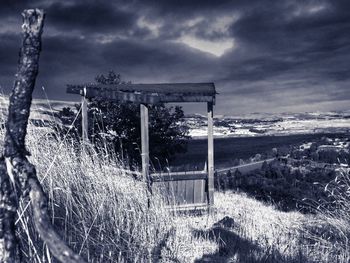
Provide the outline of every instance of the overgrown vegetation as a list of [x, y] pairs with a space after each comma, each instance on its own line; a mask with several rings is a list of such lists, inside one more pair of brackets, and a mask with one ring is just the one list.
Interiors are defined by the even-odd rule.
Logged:
[[[314, 214], [302, 214], [297, 211], [287, 212], [279, 211], [277, 205], [266, 204], [256, 200], [241, 192], [231, 191], [215, 192], [215, 205], [209, 214], [196, 215], [172, 214], [165, 207], [158, 192], [154, 190], [151, 207], [147, 208], [146, 186], [144, 182], [137, 181], [123, 171], [123, 163], [113, 151], [103, 149], [96, 151], [94, 146], [81, 149], [77, 141], [68, 136], [61, 139], [51, 128], [30, 126], [27, 141], [32, 161], [36, 166], [39, 177], [50, 199], [50, 210], [53, 223], [68, 244], [90, 262], [296, 262], [300, 263], [323, 262], [349, 262], [349, 206], [350, 202], [349, 193], [350, 182], [348, 174], [342, 172], [328, 184], [325, 194], [334, 196], [335, 204], [320, 203]], [[21, 203], [17, 222], [21, 246], [24, 253], [26, 262], [55, 262], [46, 247], [34, 233], [26, 202]], [[234, 223], [228, 226], [222, 223], [225, 217], [232, 218]]]
[[[35, 164], [39, 177], [50, 200], [49, 206], [51, 211], [52, 221], [67, 243], [76, 251], [80, 253], [90, 262], [142, 262], [149, 261], [159, 253], [155, 248], [171, 229], [172, 225], [172, 220], [161, 201], [156, 191], [151, 201], [151, 209], [147, 207], [146, 187], [143, 182], [136, 181], [121, 170], [117, 157], [110, 152], [110, 156], [104, 155], [90, 147], [79, 152], [74, 151], [79, 147], [69, 140], [61, 141], [56, 141], [52, 134], [45, 129], [41, 130], [31, 127], [27, 142], [31, 156], [30, 160]], [[50, 262], [51, 258], [50, 254], [34, 233], [29, 211], [26, 207], [26, 201], [21, 204], [24, 214], [20, 215], [17, 224], [21, 226], [21, 246], [28, 258], [28, 262]]]
[[305, 212], [315, 212], [315, 208], [322, 202], [332, 202], [333, 198], [325, 191], [325, 186], [336, 178], [340, 173], [336, 171], [341, 167], [350, 165], [349, 141], [347, 138], [341, 139], [331, 139], [324, 137], [319, 140], [285, 149], [279, 151], [280, 158], [268, 164], [264, 163], [261, 169], [252, 172], [248, 174], [242, 175], [239, 170], [232, 174], [230, 173], [222, 175], [216, 178], [216, 184], [219, 189], [235, 189], [243, 191], [253, 196], [259, 200], [272, 203], [281, 210], [286, 211], [295, 210]]
[[339, 261], [345, 262], [350, 260], [350, 249], [349, 251], [350, 243], [350, 169], [341, 169], [336, 178], [326, 185], [325, 190], [329, 196], [328, 202], [325, 201], [321, 202], [317, 208], [317, 219], [321, 221], [321, 224], [317, 224], [317, 220], [315, 220], [315, 224], [307, 228], [307, 233], [311, 242], [311, 244], [320, 248], [328, 248], [332, 254], [337, 255]]

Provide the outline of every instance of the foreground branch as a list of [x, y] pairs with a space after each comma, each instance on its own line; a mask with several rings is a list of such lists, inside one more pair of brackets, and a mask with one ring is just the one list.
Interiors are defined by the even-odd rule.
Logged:
[[32, 98], [32, 94], [35, 84], [35, 80], [38, 73], [38, 64], [41, 45], [41, 37], [44, 19], [44, 11], [36, 9], [34, 10], [26, 10], [22, 13], [24, 22], [22, 26], [23, 32], [23, 43], [20, 54], [19, 64], [13, 89], [10, 98], [8, 119], [6, 125], [4, 152], [5, 160], [0, 158], [0, 262], [19, 262], [17, 255], [17, 245], [14, 225], [16, 212], [18, 205], [18, 198], [29, 194], [32, 203], [33, 213], [33, 217], [36, 229], [41, 238], [46, 244], [56, 259], [62, 262], [73, 263], [77, 263], [84, 262], [81, 257], [73, 252], [61, 239], [51, 224], [47, 208], [47, 199], [39, 182], [36, 175], [35, 167], [27, 160], [26, 155], [29, 155], [25, 148], [25, 139]]
[[[25, 158], [18, 157], [20, 158], [13, 158], [10, 163], [12, 170], [15, 174], [21, 178], [26, 178], [27, 184], [28, 184], [29, 194], [32, 206], [34, 223], [35, 223], [35, 227], [41, 238], [46, 244], [55, 258], [61, 262], [74, 263], [79, 263], [84, 262], [82, 258], [78, 255], [73, 252], [62, 240], [51, 224], [50, 217], [48, 213], [47, 199], [45, 194], [37, 178], [36, 173], [35, 167]], [[27, 189], [23, 192], [26, 193]]]
[[0, 262], [6, 262], [10, 263], [15, 262], [20, 262], [17, 253], [18, 249], [17, 246], [17, 242], [15, 234], [15, 223], [14, 225], [16, 215], [17, 205], [18, 204], [17, 199], [16, 193], [13, 186], [10, 181], [7, 173], [6, 166], [5, 162], [3, 157], [1, 157], [0, 164]]

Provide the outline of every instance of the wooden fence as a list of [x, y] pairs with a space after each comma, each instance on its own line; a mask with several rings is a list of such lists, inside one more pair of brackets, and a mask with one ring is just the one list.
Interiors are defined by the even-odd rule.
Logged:
[[165, 201], [169, 206], [171, 208], [176, 208], [176, 210], [196, 210], [208, 208], [208, 202], [209, 196], [208, 189], [207, 185], [208, 175], [207, 171], [187, 171], [185, 172], [159, 173], [150, 174], [151, 179], [153, 183], [153, 187], [155, 187], [160, 190]]
[[[201, 171], [172, 172], [166, 173], [154, 173], [150, 175], [153, 186], [159, 189], [165, 201], [169, 206], [169, 208], [180, 210], [199, 210], [207, 208], [208, 198], [208, 191], [207, 186], [208, 174], [206, 170]], [[261, 169], [264, 162], [269, 163], [276, 159], [274, 158], [232, 167], [216, 170], [215, 175], [219, 177], [227, 174], [228, 173], [234, 174], [238, 170], [243, 175], [247, 174], [257, 169]]]

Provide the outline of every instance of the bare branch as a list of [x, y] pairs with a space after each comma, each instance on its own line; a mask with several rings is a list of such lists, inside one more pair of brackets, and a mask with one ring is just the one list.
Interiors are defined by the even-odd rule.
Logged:
[[32, 204], [33, 212], [33, 217], [36, 229], [39, 234], [41, 238], [46, 244], [56, 259], [57, 259], [61, 262], [74, 263], [81, 263], [85, 261], [78, 255], [73, 252], [62, 240], [51, 224], [51, 221], [48, 213], [47, 200], [46, 196], [37, 178], [36, 173], [35, 167], [25, 158], [13, 158], [11, 163], [13, 172], [21, 178], [27, 178], [28, 186], [30, 190], [29, 195]]

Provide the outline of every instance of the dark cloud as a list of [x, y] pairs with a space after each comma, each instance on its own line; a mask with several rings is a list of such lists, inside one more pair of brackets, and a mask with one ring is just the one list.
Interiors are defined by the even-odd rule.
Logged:
[[151, 12], [156, 14], [159, 16], [177, 17], [180, 18], [184, 17], [193, 16], [192, 17], [198, 14], [206, 14], [215, 10], [220, 10], [224, 9], [228, 7], [232, 8], [232, 3], [235, 2], [235, 6], [241, 5], [242, 0], [233, 1], [231, 0], [216, 0], [214, 4], [212, 0], [169, 0], [165, 1], [151, 0], [145, 0], [143, 1], [133, 1], [136, 5], [147, 9], [151, 9]]
[[[18, 57], [18, 50], [21, 42], [20, 35], [21, 11], [26, 8], [39, 7], [45, 9], [47, 14], [43, 38], [43, 49], [40, 61], [40, 72], [37, 83], [39, 87], [43, 85], [48, 96], [53, 99], [73, 98], [65, 93], [65, 84], [93, 81], [96, 75], [113, 69], [122, 74], [126, 80], [137, 82], [187, 82], [214, 81], [220, 94], [217, 99], [217, 112], [230, 114], [243, 112], [324, 109], [343, 109], [350, 97], [347, 90], [350, 82], [350, 37], [348, 33], [350, 29], [350, 2], [346, 0], [268, 1], [223, 0], [215, 1], [208, 0], [128, 1], [42, 1], [12, 1], [6, 0], [1, 2], [0, 15], [0, 85], [7, 90], [12, 84]], [[37, 88], [35, 96], [43, 96], [43, 89]]]
[[124, 11], [118, 8], [118, 5], [114, 5], [109, 1], [80, 1], [74, 4], [64, 1], [60, 1], [49, 6], [46, 10], [48, 23], [52, 23], [54, 26], [64, 30], [80, 31], [86, 33], [101, 33], [121, 31], [125, 33], [131, 28], [133, 27], [136, 19], [135, 13]]

